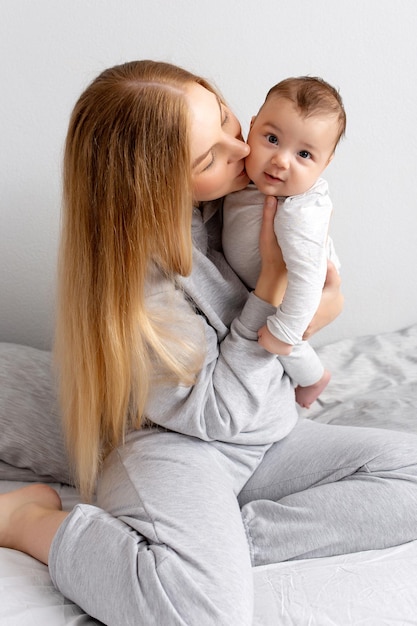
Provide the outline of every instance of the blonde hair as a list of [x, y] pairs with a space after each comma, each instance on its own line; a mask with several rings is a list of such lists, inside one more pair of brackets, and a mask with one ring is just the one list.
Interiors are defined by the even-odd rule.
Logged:
[[319, 77], [302, 76], [295, 78], [293, 77], [285, 79], [272, 87], [267, 94], [265, 102], [271, 97], [282, 97], [292, 102], [305, 117], [319, 115], [327, 115], [334, 116], [338, 125], [334, 148], [335, 148], [345, 133], [346, 129], [346, 115], [342, 99], [338, 91], [331, 85]]
[[150, 61], [136, 61], [108, 69], [95, 79], [77, 101], [71, 117], [66, 142], [64, 160], [63, 213], [58, 278], [58, 299], [55, 349], [58, 367], [61, 403], [68, 448], [74, 464], [75, 480], [85, 500], [91, 497], [103, 458], [122, 441], [128, 427], [140, 428], [155, 365], [169, 377], [187, 385], [192, 384], [201, 365], [201, 346], [180, 336], [178, 319], [170, 326], [162, 311], [153, 314], [146, 306], [144, 292], [148, 273], [155, 265], [169, 278], [190, 273], [192, 264], [191, 224], [192, 199], [188, 112], [184, 91], [188, 83], [196, 82], [214, 92], [213, 88], [201, 78], [173, 65]]

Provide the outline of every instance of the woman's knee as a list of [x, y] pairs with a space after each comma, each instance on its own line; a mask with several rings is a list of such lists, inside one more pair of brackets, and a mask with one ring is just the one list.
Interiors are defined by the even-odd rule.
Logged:
[[[171, 433], [160, 433], [156, 436], [134, 438], [109, 458], [105, 466], [98, 490], [98, 505], [119, 519], [137, 535], [138, 565], [147, 563], [147, 558], [151, 556], [150, 563], [159, 563], [156, 573], [167, 593], [172, 586], [172, 602], [179, 595], [178, 584], [183, 592], [192, 584], [193, 588], [187, 595], [195, 598], [196, 605], [200, 604], [199, 624], [250, 624], [252, 607], [252, 573], [248, 546], [239, 507], [232, 485], [218, 461], [218, 452], [210, 444]], [[204, 615], [211, 616], [212, 622], [208, 617], [204, 623]], [[185, 620], [186, 624], [195, 622]], [[144, 576], [149, 577], [149, 570]]]

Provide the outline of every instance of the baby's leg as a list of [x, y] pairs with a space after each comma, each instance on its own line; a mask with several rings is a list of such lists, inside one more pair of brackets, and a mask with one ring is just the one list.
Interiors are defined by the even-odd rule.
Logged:
[[329, 371], [325, 370], [321, 362], [319, 357], [311, 345], [307, 341], [303, 341], [298, 344], [294, 345], [291, 354], [285, 357], [279, 357], [282, 364], [286, 372], [294, 383], [296, 402], [306, 409], [318, 398], [329, 382], [331, 376]]
[[315, 383], [311, 385], [305, 386], [297, 386], [295, 390], [295, 395], [297, 403], [304, 408], [310, 408], [311, 404], [315, 402], [330, 381], [331, 375], [328, 370], [324, 370], [322, 377]]

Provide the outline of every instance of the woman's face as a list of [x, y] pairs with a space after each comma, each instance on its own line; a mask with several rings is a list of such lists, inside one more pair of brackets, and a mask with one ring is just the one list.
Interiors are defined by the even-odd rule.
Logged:
[[194, 200], [198, 202], [216, 199], [230, 193], [244, 188], [250, 182], [245, 170], [244, 160], [251, 149], [242, 141], [241, 128], [237, 119], [227, 107], [221, 103], [217, 96], [197, 83], [191, 83], [187, 88], [186, 95], [190, 112], [190, 141]]

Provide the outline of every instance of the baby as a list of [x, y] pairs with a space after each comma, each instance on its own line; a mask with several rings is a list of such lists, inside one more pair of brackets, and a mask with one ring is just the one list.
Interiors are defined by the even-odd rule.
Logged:
[[227, 196], [224, 203], [223, 250], [230, 265], [249, 287], [254, 288], [261, 264], [258, 246], [261, 225], [264, 194], [278, 196], [278, 206], [275, 222], [275, 231], [288, 271], [288, 286], [282, 303], [259, 332], [259, 343], [267, 350], [278, 355], [286, 371], [296, 386], [296, 400], [301, 406], [309, 408], [330, 381], [330, 374], [323, 366], [314, 350], [302, 337], [319, 304], [327, 270], [327, 258], [331, 259], [339, 270], [339, 264], [328, 234], [332, 206], [327, 184], [320, 176], [332, 159], [337, 145], [344, 134], [346, 126], [346, 117], [340, 94], [322, 79], [310, 77], [287, 78], [271, 88], [256, 118], [252, 118], [248, 141], [251, 151], [246, 160], [246, 171], [252, 183], [246, 189]]

